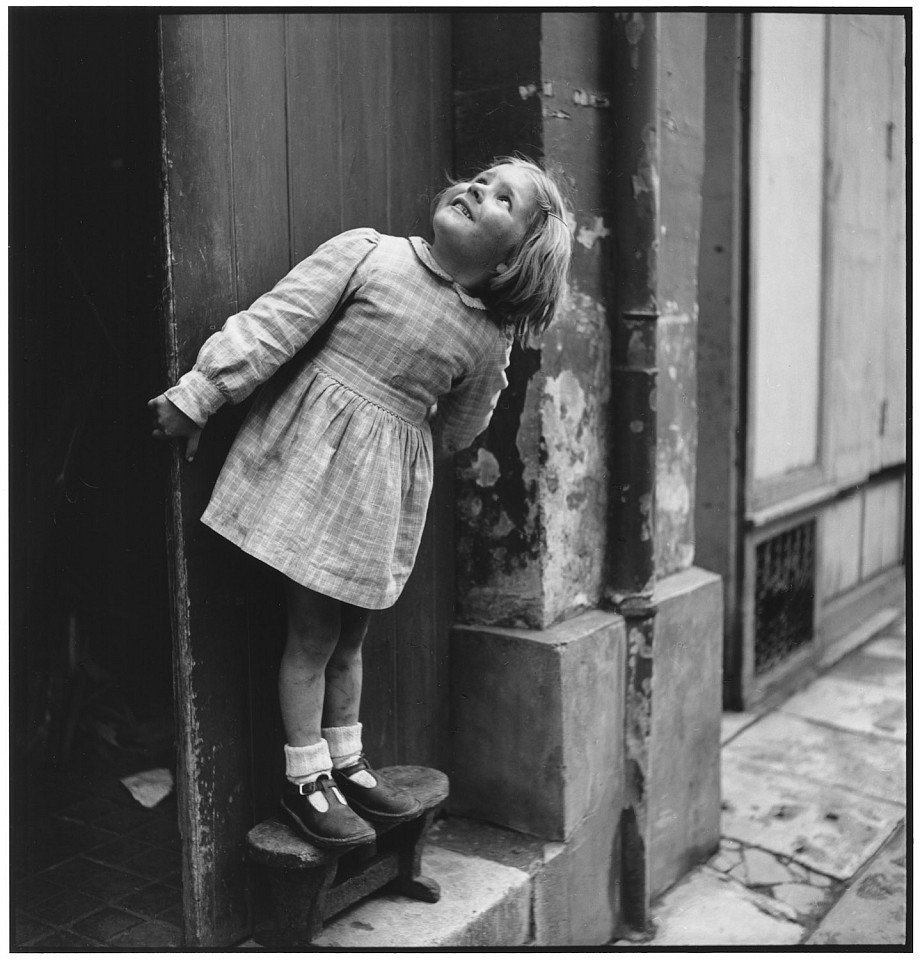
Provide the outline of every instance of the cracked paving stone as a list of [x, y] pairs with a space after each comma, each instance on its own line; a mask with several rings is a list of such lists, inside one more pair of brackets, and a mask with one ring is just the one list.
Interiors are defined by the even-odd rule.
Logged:
[[729, 872], [743, 861], [742, 855], [743, 847], [735, 841], [721, 838], [718, 852], [709, 860], [709, 865], [724, 872]]
[[725, 755], [761, 763], [788, 775], [819, 781], [887, 800], [903, 800], [906, 794], [906, 750], [903, 744], [888, 740], [875, 739], [869, 744], [865, 734], [831, 728], [814, 722], [779, 712], [763, 719], [759, 724], [742, 734], [725, 749]]
[[878, 849], [904, 815], [903, 806], [861, 796], [837, 787], [782, 775], [772, 768], [726, 754], [722, 758], [725, 805], [722, 816], [722, 833], [741, 841], [798, 861], [808, 867], [845, 881]]
[[787, 883], [792, 880], [792, 876], [788, 868], [784, 865], [770, 852], [751, 847], [743, 853], [747, 868], [748, 883], [753, 886], [771, 886], [775, 884]]
[[805, 932], [793, 908], [746, 888], [741, 884], [705, 867], [696, 871], [666, 894], [653, 908], [653, 917], [657, 927], [655, 936], [646, 946], [741, 946], [790, 945], [799, 943]]
[[818, 888], [806, 883], [786, 883], [773, 886], [772, 893], [775, 898], [792, 907], [801, 918], [806, 918], [814, 914], [822, 913], [834, 900], [833, 893], [826, 888]]
[[741, 883], [748, 885], [748, 879], [747, 866], [744, 860], [742, 860], [728, 872], [729, 876]]
[[731, 871], [740, 861], [737, 855], [733, 856], [731, 852], [720, 851], [711, 858], [708, 865], [714, 869], [727, 873]]

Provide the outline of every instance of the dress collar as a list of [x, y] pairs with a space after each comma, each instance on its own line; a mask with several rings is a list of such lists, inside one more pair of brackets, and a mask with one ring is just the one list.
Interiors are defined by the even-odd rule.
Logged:
[[408, 239], [415, 253], [424, 266], [437, 276], [451, 285], [454, 289], [463, 303], [469, 307], [485, 311], [487, 308], [482, 300], [473, 296], [457, 283], [453, 279], [437, 262], [432, 255], [429, 244], [422, 237], [412, 236]]

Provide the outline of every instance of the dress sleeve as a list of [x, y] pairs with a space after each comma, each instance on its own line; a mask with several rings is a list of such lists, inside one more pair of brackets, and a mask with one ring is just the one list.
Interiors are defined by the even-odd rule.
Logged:
[[509, 384], [505, 372], [510, 360], [512, 341], [501, 334], [495, 338], [493, 349], [472, 372], [453, 384], [451, 391], [439, 398], [436, 412], [431, 422], [435, 456], [442, 459], [468, 447], [479, 434], [488, 426], [501, 392]]
[[355, 270], [379, 240], [379, 233], [369, 229], [357, 229], [346, 232], [324, 243], [311, 255], [292, 269], [273, 289], [256, 300], [249, 309], [231, 316], [220, 330], [207, 339], [200, 350], [195, 364], [165, 396], [201, 427], [222, 404], [240, 402], [299, 351], [331, 316], [351, 283]]

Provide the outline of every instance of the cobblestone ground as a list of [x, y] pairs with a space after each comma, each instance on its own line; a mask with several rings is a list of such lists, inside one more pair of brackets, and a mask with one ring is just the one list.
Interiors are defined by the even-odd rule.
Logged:
[[12, 947], [35, 951], [153, 948], [174, 948], [181, 945], [181, 878], [180, 845], [174, 794], [149, 811], [137, 803], [115, 777], [78, 783], [72, 781], [34, 786], [14, 821], [12, 840], [13, 866], [13, 910]]

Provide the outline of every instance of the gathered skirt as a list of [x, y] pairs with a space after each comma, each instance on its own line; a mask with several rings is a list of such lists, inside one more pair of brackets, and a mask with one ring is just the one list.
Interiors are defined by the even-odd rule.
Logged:
[[423, 531], [433, 480], [432, 436], [425, 418], [413, 423], [418, 411], [399, 410], [367, 398], [314, 360], [299, 369], [272, 379], [261, 389], [231, 448], [201, 521], [228, 540], [296, 582], [331, 597], [368, 609], [383, 609], [397, 600], [413, 567]]

